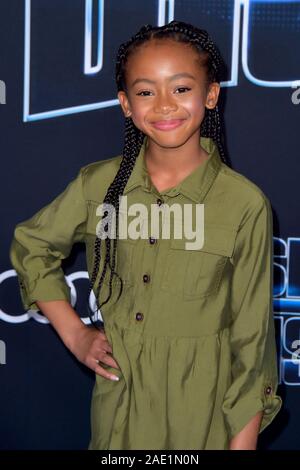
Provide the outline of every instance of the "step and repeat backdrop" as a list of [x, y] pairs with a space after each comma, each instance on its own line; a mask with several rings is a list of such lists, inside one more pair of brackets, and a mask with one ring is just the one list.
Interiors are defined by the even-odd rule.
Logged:
[[[274, 306], [278, 350], [279, 392], [285, 405], [272, 425], [261, 434], [259, 447], [263, 449], [300, 449], [299, 425], [300, 419], [300, 283], [300, 204], [299, 190], [300, 170], [299, 132], [300, 126], [300, 1], [212, 0], [128, 0], [0, 0], [0, 132], [1, 176], [0, 319], [0, 449], [87, 449], [90, 433], [90, 400], [94, 380], [93, 373], [79, 363], [65, 347], [54, 330], [41, 313], [23, 310], [15, 272], [10, 264], [9, 249], [15, 225], [28, 218], [58, 195], [85, 164], [119, 155], [122, 150], [124, 118], [119, 105], [114, 77], [114, 64], [117, 48], [144, 24], [161, 25], [174, 19], [186, 21], [208, 30], [219, 47], [227, 66], [226, 74], [223, 78], [220, 104], [224, 117], [227, 149], [230, 165], [260, 186], [272, 203], [274, 224]], [[63, 264], [67, 282], [71, 288], [73, 304], [83, 320], [87, 322], [85, 304], [88, 287], [84, 246], [77, 244]]]

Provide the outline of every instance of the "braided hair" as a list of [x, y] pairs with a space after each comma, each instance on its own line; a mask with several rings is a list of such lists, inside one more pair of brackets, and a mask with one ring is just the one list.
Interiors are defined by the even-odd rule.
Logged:
[[[116, 232], [113, 239], [112, 256], [111, 258], [111, 237], [104, 238], [106, 250], [103, 269], [97, 285], [94, 289], [98, 275], [101, 258], [101, 239], [97, 234], [94, 247], [94, 264], [90, 281], [88, 297], [93, 289], [95, 293], [97, 309], [108, 302], [112, 293], [112, 277], [116, 275], [120, 282], [120, 290], [117, 300], [121, 297], [124, 282], [115, 270], [115, 263], [118, 233], [119, 199], [122, 195], [132, 171], [144, 140], [145, 134], [137, 128], [130, 117], [125, 117], [125, 139], [120, 166], [106, 193], [103, 203], [104, 209], [107, 203], [115, 209], [115, 222]], [[140, 46], [153, 39], [170, 39], [174, 41], [191, 45], [198, 53], [202, 63], [206, 68], [208, 83], [219, 82], [224, 64], [220, 55], [212, 40], [206, 31], [184, 22], [174, 20], [167, 24], [160, 27], [147, 24], [141, 27], [139, 31], [126, 42], [120, 45], [117, 54], [115, 72], [115, 77], [118, 91], [127, 91], [126, 82], [126, 65], [129, 57]], [[223, 145], [219, 111], [218, 106], [213, 109], [205, 108], [205, 114], [200, 130], [200, 136], [212, 138], [217, 146], [222, 161], [227, 164], [225, 153]], [[109, 287], [109, 294], [105, 301], [99, 304], [100, 293], [108, 266], [110, 270]], [[106, 220], [102, 222], [102, 229], [106, 232], [111, 225], [111, 211], [105, 211]], [[88, 305], [88, 311], [92, 324], [98, 328], [97, 324], [91, 314]]]

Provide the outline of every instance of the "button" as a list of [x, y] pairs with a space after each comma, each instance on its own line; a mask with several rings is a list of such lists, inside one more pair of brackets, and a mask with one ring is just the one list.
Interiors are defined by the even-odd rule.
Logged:
[[163, 203], [163, 199], [162, 201], [159, 197], [157, 200], [158, 201], [156, 201], [159, 206], [161, 206]]
[[270, 395], [272, 392], [272, 388], [273, 387], [270, 386], [266, 387], [265, 392], [266, 395]]
[[179, 193], [179, 192], [177, 188], [174, 188], [170, 190], [169, 193], [169, 194], [174, 195], [180, 194]]
[[139, 313], [136, 313], [136, 320], [138, 321], [142, 321], [144, 317], [144, 316], [141, 312], [137, 312]]
[[146, 283], [150, 281], [150, 276], [148, 274], [144, 274], [143, 277], [143, 282]]
[[151, 237], [149, 237], [149, 243], [151, 244], [155, 244], [157, 241], [155, 238]]

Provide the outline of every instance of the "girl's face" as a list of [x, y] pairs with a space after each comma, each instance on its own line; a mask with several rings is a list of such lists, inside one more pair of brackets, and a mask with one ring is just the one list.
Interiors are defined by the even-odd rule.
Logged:
[[205, 107], [212, 109], [216, 106], [220, 89], [220, 84], [216, 83], [207, 84], [206, 68], [199, 64], [199, 55], [190, 45], [169, 40], [152, 40], [141, 46], [130, 56], [126, 65], [126, 77], [127, 93], [120, 91], [118, 97], [124, 113], [126, 117], [131, 117], [135, 125], [160, 147], [177, 147], [185, 144], [188, 140], [193, 139], [199, 144], [200, 126], [204, 118]]

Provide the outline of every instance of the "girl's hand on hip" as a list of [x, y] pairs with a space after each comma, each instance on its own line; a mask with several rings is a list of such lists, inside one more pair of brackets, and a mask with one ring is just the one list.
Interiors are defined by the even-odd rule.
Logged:
[[112, 353], [112, 348], [107, 339], [104, 330], [99, 331], [93, 328], [87, 327], [85, 324], [81, 330], [77, 333], [73, 343], [74, 346], [70, 349], [77, 359], [98, 374], [107, 379], [114, 380], [119, 380], [118, 376], [109, 373], [105, 368], [100, 365], [100, 362], [107, 366], [114, 367], [112, 368], [120, 369], [118, 364], [110, 354]]

